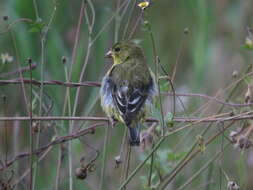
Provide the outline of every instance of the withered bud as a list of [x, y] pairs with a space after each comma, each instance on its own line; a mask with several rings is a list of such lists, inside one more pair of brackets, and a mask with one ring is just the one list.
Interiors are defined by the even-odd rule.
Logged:
[[140, 137], [140, 146], [142, 150], [144, 150], [150, 147], [153, 143], [153, 136], [152, 131], [147, 130], [143, 130], [142, 132], [141, 130]]
[[245, 103], [249, 103], [251, 99], [251, 92], [250, 87], [248, 87], [246, 92], [245, 95]]
[[230, 118], [231, 117], [235, 115], [234, 111], [231, 111], [229, 114]]
[[95, 134], [95, 128], [91, 128], [90, 132], [91, 134]]
[[235, 78], [238, 76], [238, 71], [236, 70], [235, 69], [232, 73], [232, 77]]
[[227, 186], [228, 190], [239, 190], [240, 187], [238, 186], [236, 182], [232, 181], [228, 181]]
[[41, 128], [39, 126], [39, 122], [37, 121], [33, 121], [32, 124], [32, 129], [34, 133], [37, 133], [41, 131]]
[[3, 18], [4, 21], [6, 21], [10, 18], [6, 15], [4, 15]]
[[184, 34], [187, 35], [189, 32], [189, 28], [185, 28], [184, 30]]
[[62, 56], [61, 60], [64, 65], [67, 61], [67, 58], [64, 56]]
[[119, 155], [114, 158], [115, 162], [115, 168], [118, 168], [122, 162], [121, 156]]
[[81, 167], [77, 168], [76, 167], [75, 174], [76, 178], [82, 180], [86, 178], [87, 177], [87, 173], [86, 169], [80, 168]]
[[240, 136], [237, 142], [236, 147], [239, 147], [241, 149], [248, 149], [252, 144], [250, 140], [246, 137], [242, 135], [243, 136]]
[[27, 61], [29, 64], [33, 64], [31, 63], [33, 62], [31, 58], [28, 58]]

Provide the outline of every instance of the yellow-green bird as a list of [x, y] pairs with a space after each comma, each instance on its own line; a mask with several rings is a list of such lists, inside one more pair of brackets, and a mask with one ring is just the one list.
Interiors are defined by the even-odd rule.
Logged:
[[145, 121], [147, 113], [151, 111], [153, 99], [157, 92], [156, 87], [155, 81], [153, 75], [147, 65], [144, 57], [143, 50], [139, 46], [132, 42], [128, 41], [124, 41], [122, 42], [116, 43], [106, 55], [106, 57], [113, 58], [113, 64], [112, 66], [104, 77], [102, 81], [102, 85], [100, 91], [101, 101], [101, 105], [103, 109], [111, 121], [117, 120], [125, 124], [129, 129], [130, 134], [130, 138], [129, 142], [131, 146], [137, 145], [138, 146], [140, 142], [140, 123]]

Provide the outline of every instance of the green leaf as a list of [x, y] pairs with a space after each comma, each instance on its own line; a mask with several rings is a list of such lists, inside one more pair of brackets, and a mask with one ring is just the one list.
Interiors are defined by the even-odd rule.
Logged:
[[32, 22], [30, 25], [30, 29], [28, 31], [32, 33], [36, 33], [41, 32], [46, 24], [41, 20], [43, 19], [37, 19], [37, 20]]

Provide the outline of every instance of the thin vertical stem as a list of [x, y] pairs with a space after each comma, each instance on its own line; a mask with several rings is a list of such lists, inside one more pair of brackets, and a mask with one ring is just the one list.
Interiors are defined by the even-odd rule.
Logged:
[[[152, 181], [153, 166], [154, 164], [155, 153], [156, 152], [152, 153], [150, 160], [151, 160], [149, 172], [148, 183], [148, 187], [151, 187]], [[153, 144], [152, 148], [152, 150], [154, 146]]]
[[[30, 109], [29, 111], [30, 121], [29, 119], [30, 123], [29, 133], [30, 141], [30, 189], [33, 189], [33, 159], [32, 155], [33, 149], [33, 135], [32, 126], [33, 120], [32, 122], [33, 113], [32, 115], [33, 110], [32, 105], [32, 96], [33, 98], [32, 89], [32, 84], [30, 84], [30, 107], [29, 105]], [[32, 61], [29, 60], [28, 63], [29, 61], [30, 75], [30, 80], [32, 80], [32, 71], [31, 67]]]
[[[41, 116], [42, 116], [42, 106], [43, 102], [44, 80], [44, 65], [45, 47], [45, 36], [42, 36], [41, 41], [41, 66], [40, 70], [41, 80], [40, 78], [41, 83], [39, 97], [39, 110], [38, 115]], [[39, 121], [38, 126], [38, 133], [36, 138], [36, 142], [35, 146], [36, 148], [39, 147], [40, 141], [40, 137], [41, 121]], [[32, 190], [33, 189], [35, 188], [36, 180], [38, 165], [36, 162], [34, 169], [33, 184]]]
[[[129, 173], [130, 164], [131, 156], [131, 145], [129, 144], [127, 144], [128, 148], [127, 150], [127, 154], [125, 166], [124, 178], [124, 182], [127, 178]], [[125, 190], [126, 188], [126, 184], [125, 187], [123, 189]]]
[[[127, 159], [127, 150], [126, 152], [126, 156], [124, 156], [125, 151], [123, 150], [125, 150], [125, 146], [127, 146], [126, 144], [127, 134], [128, 130], [126, 126], [124, 129], [124, 133], [121, 145], [120, 152], [120, 158], [122, 158], [123, 163], [125, 163]], [[124, 175], [126, 167], [126, 164], [123, 164], [123, 166], [121, 172], [120, 182], [123, 182], [124, 180]]]
[[108, 142], [109, 130], [109, 122], [107, 126], [105, 129], [105, 136], [103, 146], [103, 152], [102, 161], [101, 176], [100, 181], [99, 190], [103, 190], [104, 188], [105, 173], [106, 163], [107, 151], [108, 145], [107, 147]]
[[[46, 27], [45, 26], [45, 31], [40, 33], [41, 43], [41, 65], [40, 72], [41, 80], [40, 78], [41, 83], [40, 87], [40, 91], [39, 96], [40, 94], [39, 101], [39, 111], [38, 115], [41, 116], [42, 116], [42, 110], [44, 90], [44, 73], [45, 55], [45, 48], [46, 38], [50, 27], [55, 17], [56, 12], [57, 8], [55, 3], [54, 8], [50, 17], [50, 19]], [[39, 121], [38, 126], [38, 132], [35, 146], [38, 148], [40, 143], [40, 135], [41, 121]], [[32, 189], [35, 189], [36, 179], [38, 166], [38, 162], [36, 162], [34, 169], [34, 176]]]
[[39, 19], [39, 14], [37, 2], [36, 0], [33, 0], [33, 4], [35, 11], [36, 19]]
[[143, 16], [143, 11], [141, 11], [138, 17], [132, 30], [130, 34], [129, 35], [128, 39], [131, 39], [136, 31], [137, 27], [139, 24], [139, 23]]
[[[7, 165], [8, 159], [8, 147], [7, 134], [8, 136], [7, 129], [7, 121], [5, 121], [4, 124], [4, 134], [3, 143], [5, 146], [5, 155], [4, 153], [5, 157], [4, 159], [5, 165]], [[6, 101], [6, 97], [7, 96], [3, 95], [3, 102], [4, 116], [6, 116], [7, 109], [6, 104], [7, 106]]]
[[163, 136], [157, 143], [151, 151], [144, 160], [144, 161], [141, 162], [132, 172], [127, 178], [121, 185], [119, 188], [119, 190], [122, 190], [129, 182], [136, 174], [145, 164], [152, 155], [160, 146], [165, 139], [167, 137]]
[[[126, 37], [127, 32], [131, 18], [132, 17], [134, 8], [136, 4], [136, 0], [135, 1], [132, 5], [130, 9], [128, 18], [125, 26], [123, 35], [122, 39], [125, 39]], [[130, 2], [132, 0], [128, 1]]]
[[116, 12], [115, 10], [116, 14], [115, 21], [114, 36], [114, 42], [115, 44], [118, 40], [118, 37], [120, 25], [120, 19], [121, 21], [120, 16], [118, 9], [119, 11], [119, 5], [120, 7], [121, 0], [118, 0], [116, 8]]

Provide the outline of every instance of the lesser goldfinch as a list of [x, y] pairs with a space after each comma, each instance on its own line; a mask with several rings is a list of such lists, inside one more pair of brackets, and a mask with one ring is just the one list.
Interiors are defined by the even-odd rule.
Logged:
[[131, 146], [138, 146], [140, 143], [140, 123], [145, 121], [147, 113], [151, 111], [153, 99], [157, 92], [156, 87], [155, 81], [152, 73], [146, 64], [145, 58], [142, 50], [139, 46], [132, 42], [128, 41], [124, 41], [115, 44], [108, 52], [105, 56], [113, 59], [113, 64], [103, 79], [100, 91], [101, 101], [101, 105], [103, 109], [111, 121], [117, 120], [125, 124], [129, 128], [130, 136], [129, 142]]

